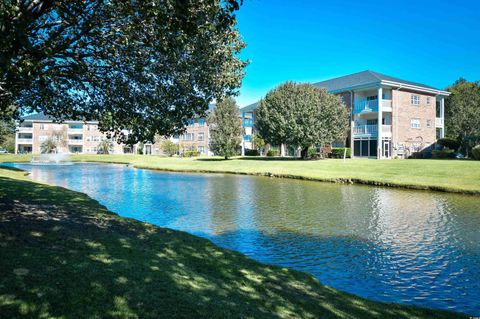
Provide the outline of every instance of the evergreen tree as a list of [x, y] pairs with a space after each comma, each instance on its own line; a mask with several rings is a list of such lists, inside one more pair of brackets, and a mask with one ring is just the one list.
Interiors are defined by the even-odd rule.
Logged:
[[231, 98], [226, 98], [218, 103], [213, 112], [209, 115], [208, 120], [210, 128], [210, 149], [217, 155], [223, 156], [225, 159], [237, 155], [238, 149], [242, 139], [242, 123], [235, 100]]

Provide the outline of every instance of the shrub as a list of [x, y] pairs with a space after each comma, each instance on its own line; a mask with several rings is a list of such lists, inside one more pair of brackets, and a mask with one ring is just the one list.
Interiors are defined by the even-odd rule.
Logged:
[[432, 151], [432, 158], [439, 159], [452, 158], [455, 156], [454, 151], [455, 150], [449, 149], [445, 149], [441, 150], [436, 150]]
[[423, 150], [425, 151], [416, 152], [412, 153], [409, 158], [412, 159], [428, 159], [433, 157], [432, 151], [428, 150]]
[[270, 149], [270, 151], [269, 149], [266, 155], [269, 157], [273, 157], [281, 155], [280, 154], [279, 150], [274, 149]]
[[472, 148], [472, 154], [474, 159], [476, 160], [480, 160], [480, 144]]
[[307, 151], [307, 157], [310, 158], [314, 156], [318, 153], [318, 151], [316, 147], [309, 147]]
[[163, 142], [162, 140], [161, 147], [162, 149], [165, 154], [171, 157], [176, 154], [177, 154], [179, 150], [179, 146], [170, 140], [164, 140]]
[[259, 151], [255, 149], [248, 149], [246, 150], [245, 151], [245, 155], [248, 156], [259, 156]]
[[351, 158], [351, 148], [337, 147], [339, 148], [333, 148], [331, 154], [330, 152], [330, 157], [333, 158], [343, 158], [345, 151], [346, 148], [346, 156], [347, 158]]
[[184, 157], [195, 157], [199, 156], [199, 152], [195, 150], [190, 150], [192, 151], [184, 151], [182, 155]]
[[442, 138], [438, 140], [437, 139], [437, 144], [443, 147], [456, 151], [459, 149], [460, 145], [460, 144], [457, 140], [449, 138]]

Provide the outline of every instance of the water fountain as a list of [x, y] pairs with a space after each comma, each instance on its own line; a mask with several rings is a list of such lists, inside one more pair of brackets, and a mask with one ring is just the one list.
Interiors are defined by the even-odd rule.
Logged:
[[33, 156], [31, 162], [32, 164], [41, 165], [67, 165], [72, 164], [69, 160], [69, 154], [65, 153], [50, 153], [46, 154], [42, 154], [37, 156]]

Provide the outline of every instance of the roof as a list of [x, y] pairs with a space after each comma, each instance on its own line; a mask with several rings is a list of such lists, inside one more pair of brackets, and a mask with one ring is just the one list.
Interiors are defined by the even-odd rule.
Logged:
[[441, 90], [425, 84], [404, 80], [372, 71], [368, 70], [360, 72], [316, 83], [314, 85], [324, 88], [331, 92], [336, 92], [349, 89], [355, 87], [376, 84], [380, 84], [383, 82], [388, 82], [388, 83], [412, 86], [424, 89], [431, 90], [441, 91]]
[[240, 108], [240, 112], [249, 112], [255, 110], [257, 106], [258, 102], [256, 102], [254, 103], [249, 105], [242, 108]]
[[25, 116], [22, 117], [22, 120], [33, 121], [53, 121], [54, 119], [53, 117], [43, 114], [45, 113], [39, 112], [41, 113], [32, 114]]

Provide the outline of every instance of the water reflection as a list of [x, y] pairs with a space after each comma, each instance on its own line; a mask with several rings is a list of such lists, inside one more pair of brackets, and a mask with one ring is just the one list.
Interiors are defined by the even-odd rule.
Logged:
[[33, 179], [45, 181], [86, 193], [119, 214], [162, 226], [185, 231], [208, 238], [221, 246], [240, 251], [260, 261], [286, 266], [310, 272], [325, 284], [369, 298], [384, 301], [405, 303], [461, 311], [480, 316], [480, 272], [476, 269], [480, 262], [480, 202], [477, 197], [360, 186], [330, 184], [258, 177], [162, 173], [116, 165], [81, 164], [70, 166], [19, 166], [31, 170]]

